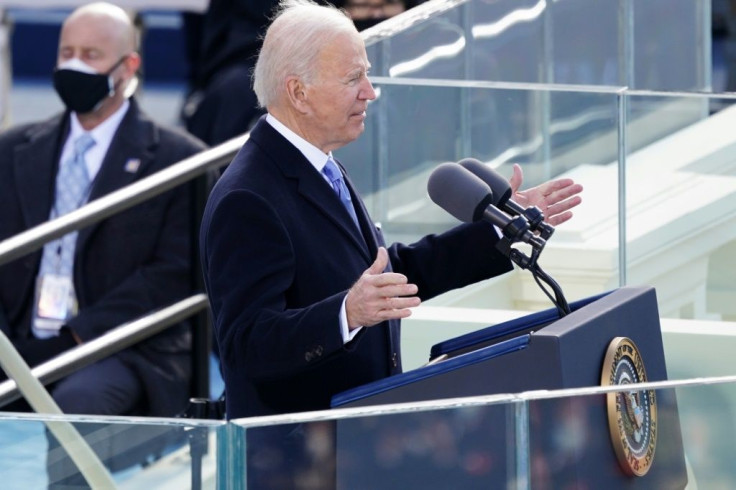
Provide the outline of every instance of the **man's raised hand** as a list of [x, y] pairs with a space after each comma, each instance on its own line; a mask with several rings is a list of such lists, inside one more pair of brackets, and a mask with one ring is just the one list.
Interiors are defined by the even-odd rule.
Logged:
[[419, 298], [415, 296], [418, 291], [417, 285], [408, 283], [407, 277], [402, 274], [384, 271], [388, 264], [388, 253], [384, 247], [380, 247], [375, 260], [370, 267], [366, 269], [347, 294], [345, 306], [348, 325], [351, 330], [361, 326], [371, 326], [390, 319], [399, 319], [408, 317], [411, 313], [410, 308], [418, 306], [421, 302]]

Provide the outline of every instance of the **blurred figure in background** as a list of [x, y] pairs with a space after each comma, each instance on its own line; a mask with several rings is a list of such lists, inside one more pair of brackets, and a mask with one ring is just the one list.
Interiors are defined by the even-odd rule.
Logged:
[[260, 46], [273, 9], [277, 4], [277, 0], [211, 0], [208, 10], [203, 17], [193, 14], [185, 17], [191, 63], [191, 87], [182, 110], [182, 118], [188, 131], [210, 145], [216, 145], [246, 132], [263, 112], [258, 106], [256, 97], [252, 88], [251, 75]]
[[712, 0], [712, 22], [711, 27], [712, 49], [712, 88], [714, 92], [730, 92], [736, 90], [736, 40], [734, 36], [736, 28], [736, 0]]
[[[257, 99], [252, 87], [252, 74], [263, 37], [277, 5], [278, 0], [212, 0], [205, 14], [185, 14], [184, 18], [190, 67], [191, 87], [182, 108], [182, 119], [188, 131], [209, 145], [216, 145], [247, 132], [264, 112], [258, 105]], [[317, 2], [344, 8], [359, 30], [372, 26], [421, 2], [420, 0], [336, 0]]]
[[385, 20], [401, 13], [419, 3], [419, 1], [409, 0], [345, 0], [344, 5], [345, 10], [353, 21], [357, 29], [360, 31], [373, 26]]

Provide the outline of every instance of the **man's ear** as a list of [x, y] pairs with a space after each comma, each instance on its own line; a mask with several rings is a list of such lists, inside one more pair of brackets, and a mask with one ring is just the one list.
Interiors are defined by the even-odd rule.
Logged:
[[123, 62], [124, 67], [125, 66], [127, 78], [131, 78], [136, 75], [139, 69], [141, 64], [141, 60], [140, 55], [136, 52], [131, 52], [126, 58]]
[[306, 86], [300, 78], [295, 76], [291, 76], [285, 81], [287, 98], [291, 106], [299, 112], [302, 113], [306, 113], [308, 109], [307, 102], [307, 93]]

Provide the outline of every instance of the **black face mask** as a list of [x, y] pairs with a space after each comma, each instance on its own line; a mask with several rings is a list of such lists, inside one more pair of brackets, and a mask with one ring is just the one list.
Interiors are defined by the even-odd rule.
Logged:
[[69, 68], [55, 68], [53, 75], [53, 80], [56, 91], [67, 108], [72, 111], [83, 114], [94, 111], [106, 97], [114, 95], [115, 87], [111, 74], [126, 58], [125, 56], [115, 63], [107, 73], [87, 73]]

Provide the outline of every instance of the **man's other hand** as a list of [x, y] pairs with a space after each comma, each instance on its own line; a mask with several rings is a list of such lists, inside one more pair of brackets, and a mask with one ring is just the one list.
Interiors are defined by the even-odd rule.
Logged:
[[571, 209], [580, 204], [582, 200], [579, 195], [583, 189], [582, 185], [575, 183], [571, 178], [565, 178], [548, 181], [535, 187], [522, 191], [518, 190], [523, 180], [523, 174], [521, 168], [518, 164], [513, 164], [513, 176], [509, 181], [513, 194], [512, 199], [524, 207], [536, 206], [543, 212], [546, 222], [554, 227], [569, 220], [573, 215]]

